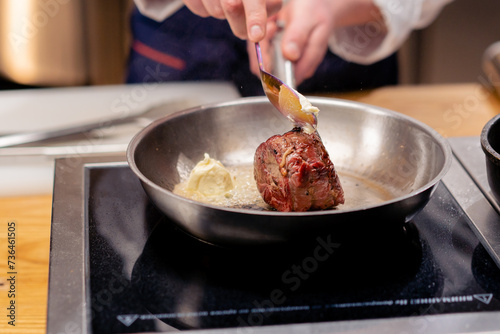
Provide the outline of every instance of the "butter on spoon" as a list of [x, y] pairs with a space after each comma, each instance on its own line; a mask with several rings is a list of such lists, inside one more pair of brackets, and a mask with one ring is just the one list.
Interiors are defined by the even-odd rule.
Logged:
[[304, 131], [308, 133], [312, 133], [316, 131], [317, 125], [317, 116], [319, 109], [311, 105], [310, 101], [294, 89], [273, 75], [264, 70], [260, 46], [257, 42], [255, 45], [260, 71], [262, 85], [265, 93], [269, 100], [277, 110], [291, 121], [296, 126], [303, 128]]
[[279, 98], [279, 104], [282, 109], [288, 114], [287, 117], [291, 122], [300, 127], [308, 134], [315, 132], [317, 127], [317, 116], [319, 112], [319, 109], [311, 104], [309, 100], [301, 94], [296, 91], [290, 93], [290, 90], [286, 89], [280, 89]]

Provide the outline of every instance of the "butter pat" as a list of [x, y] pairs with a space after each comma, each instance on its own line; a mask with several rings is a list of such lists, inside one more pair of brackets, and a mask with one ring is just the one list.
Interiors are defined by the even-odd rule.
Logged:
[[[312, 105], [308, 99], [301, 94], [297, 92], [301, 106], [301, 111], [307, 114], [312, 114], [316, 116], [317, 116], [319, 112], [319, 108], [316, 107]], [[316, 129], [309, 123], [305, 123], [303, 127], [304, 132], [308, 133], [309, 134], [314, 133]]]
[[233, 182], [230, 174], [222, 164], [222, 163], [209, 157], [209, 155], [205, 152], [203, 160], [199, 162], [191, 172], [187, 185], [187, 189], [190, 191], [196, 191], [205, 196], [212, 196], [223, 195], [234, 188]]

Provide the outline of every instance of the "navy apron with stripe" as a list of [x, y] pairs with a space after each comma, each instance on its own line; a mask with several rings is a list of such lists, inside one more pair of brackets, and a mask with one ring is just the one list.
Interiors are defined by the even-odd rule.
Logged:
[[[182, 81], [200, 81], [213, 80], [233, 82], [243, 96], [263, 95], [261, 84], [257, 77], [250, 72], [246, 43], [233, 35], [226, 20], [211, 18], [202, 18], [190, 12], [185, 6], [162, 22], [157, 22], [142, 15], [138, 10], [134, 10], [131, 19], [131, 26], [133, 38], [128, 64], [127, 83]], [[313, 77], [303, 82], [297, 89], [304, 94], [326, 92], [353, 91], [397, 84], [398, 72], [396, 54], [392, 55], [384, 60], [368, 66], [347, 62], [329, 51]]]

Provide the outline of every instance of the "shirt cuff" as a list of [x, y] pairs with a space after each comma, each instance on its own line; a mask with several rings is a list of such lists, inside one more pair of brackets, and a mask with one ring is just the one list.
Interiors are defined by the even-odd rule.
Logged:
[[180, 0], [134, 0], [135, 4], [140, 12], [145, 16], [159, 22], [163, 21], [177, 11], [183, 6], [183, 2]]
[[348, 61], [367, 65], [381, 60], [387, 57], [396, 51], [408, 37], [412, 30], [420, 20], [422, 11], [422, 0], [374, 0], [374, 2], [379, 8], [385, 23], [385, 24], [375, 19], [363, 25], [346, 27], [338, 29], [333, 33], [329, 41], [329, 46], [332, 51], [341, 57]]

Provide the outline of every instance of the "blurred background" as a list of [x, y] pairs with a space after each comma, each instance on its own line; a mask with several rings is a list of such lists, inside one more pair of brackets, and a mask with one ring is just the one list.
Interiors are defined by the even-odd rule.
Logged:
[[128, 17], [133, 5], [131, 0], [8, 0], [0, 2], [0, 87], [4, 89], [9, 88], [21, 88], [25, 86], [41, 86], [45, 87], [113, 84], [123, 82], [129, 43], [129, 30]]
[[[128, 18], [133, 7], [132, 0], [8, 0], [0, 2], [0, 89], [9, 89], [29, 87], [51, 87], [117, 84], [124, 81], [130, 37]], [[482, 55], [489, 45], [500, 40], [500, 0], [456, 0], [445, 8], [436, 21], [426, 29], [414, 32], [399, 52], [400, 84], [427, 84], [469, 82], [477, 82], [481, 74]]]

